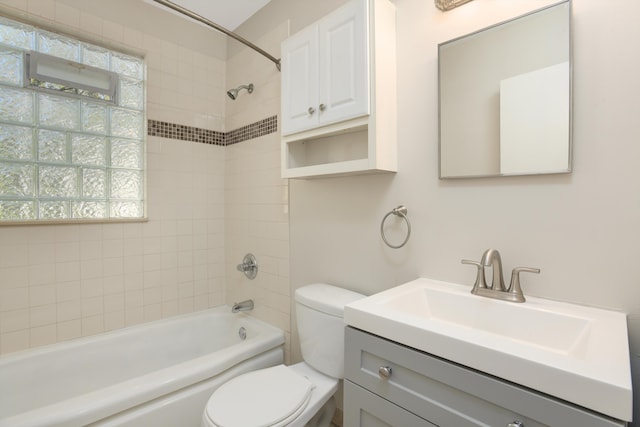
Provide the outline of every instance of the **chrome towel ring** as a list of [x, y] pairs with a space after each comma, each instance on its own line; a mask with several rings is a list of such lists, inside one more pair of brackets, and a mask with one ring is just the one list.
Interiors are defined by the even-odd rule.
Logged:
[[[411, 233], [411, 225], [409, 220], [407, 217], [407, 213], [408, 211], [406, 207], [402, 205], [400, 205], [389, 212], [384, 216], [381, 222], [380, 229], [381, 235], [383, 240], [386, 245], [394, 249], [398, 249], [403, 247], [408, 241], [410, 237]], [[394, 245], [389, 242], [386, 237], [384, 231], [384, 224], [387, 218], [392, 214], [403, 218], [407, 225], [407, 233], [405, 238], [403, 242], [398, 245]]]

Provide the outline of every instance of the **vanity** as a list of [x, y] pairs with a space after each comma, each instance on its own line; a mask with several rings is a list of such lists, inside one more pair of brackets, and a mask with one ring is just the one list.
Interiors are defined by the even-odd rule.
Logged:
[[345, 308], [346, 342], [344, 398], [344, 424], [350, 426], [493, 426], [497, 427], [582, 426], [603, 427], [626, 426], [632, 415], [632, 396], [626, 316], [621, 313], [530, 297], [522, 304], [497, 300], [471, 294], [468, 286], [421, 278], [350, 304]]

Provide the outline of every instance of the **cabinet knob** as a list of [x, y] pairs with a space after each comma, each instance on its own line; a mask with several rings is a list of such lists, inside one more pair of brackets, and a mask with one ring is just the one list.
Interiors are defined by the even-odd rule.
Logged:
[[315, 109], [313, 107], [309, 107], [308, 110], [308, 115], [313, 115], [315, 113]]
[[505, 427], [526, 427], [523, 425], [525, 424], [520, 421], [514, 421], [510, 423]]
[[390, 378], [392, 374], [392, 370], [391, 367], [385, 366], [381, 366], [378, 371], [380, 378], [385, 379], [386, 379]]
[[321, 111], [325, 111], [326, 107], [326, 105], [324, 104], [320, 104], [319, 106], [319, 110]]

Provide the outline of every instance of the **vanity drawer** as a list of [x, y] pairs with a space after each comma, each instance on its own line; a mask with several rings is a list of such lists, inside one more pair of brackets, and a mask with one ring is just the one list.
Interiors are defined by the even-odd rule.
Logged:
[[349, 406], [344, 408], [344, 414], [343, 422], [345, 426], [354, 427], [358, 426], [373, 427], [438, 427], [433, 424], [386, 400], [348, 381], [344, 381], [344, 391], [345, 401], [350, 402]]
[[[346, 346], [345, 373], [346, 379], [363, 387], [383, 398], [399, 405], [411, 412], [441, 427], [490, 426], [503, 427], [515, 421], [521, 421], [525, 427], [541, 427], [545, 426], [562, 427], [570, 426], [593, 427], [620, 427], [626, 424], [573, 405], [462, 366], [353, 328], [348, 327], [346, 331]], [[379, 374], [379, 368], [390, 368], [390, 376], [385, 378]]]

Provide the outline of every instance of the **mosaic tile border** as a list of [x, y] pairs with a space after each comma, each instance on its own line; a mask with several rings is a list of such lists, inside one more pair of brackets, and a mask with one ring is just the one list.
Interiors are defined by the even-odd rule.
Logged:
[[272, 116], [245, 126], [244, 126], [226, 133], [226, 145], [230, 145], [276, 132], [277, 130], [277, 116]]
[[277, 132], [277, 116], [272, 116], [228, 132], [220, 132], [189, 126], [149, 119], [147, 130], [148, 135], [215, 145], [226, 146], [234, 144], [269, 134]]

